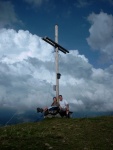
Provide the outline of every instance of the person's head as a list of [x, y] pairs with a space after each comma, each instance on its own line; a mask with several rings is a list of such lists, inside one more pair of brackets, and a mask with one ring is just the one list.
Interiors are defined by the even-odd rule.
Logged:
[[61, 102], [63, 98], [62, 95], [59, 95], [59, 99]]
[[57, 100], [57, 98], [55, 97], [53, 97], [53, 101], [56, 102]]

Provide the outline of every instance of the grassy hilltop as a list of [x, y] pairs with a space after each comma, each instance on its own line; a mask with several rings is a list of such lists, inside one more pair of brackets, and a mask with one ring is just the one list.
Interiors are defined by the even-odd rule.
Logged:
[[26, 123], [15, 125], [8, 126], [4, 127], [0, 127], [0, 150], [47, 150], [51, 149], [56, 150], [113, 150], [113, 117], [98, 117], [94, 118], [90, 118], [74, 119], [58, 118], [46, 119], [40, 122], [34, 123]]

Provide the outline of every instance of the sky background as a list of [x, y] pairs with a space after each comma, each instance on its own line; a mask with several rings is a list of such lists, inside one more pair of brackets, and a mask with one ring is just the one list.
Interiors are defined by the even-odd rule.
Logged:
[[52, 97], [55, 96], [55, 91], [53, 91], [53, 86], [55, 83], [55, 55], [54, 48], [50, 45], [42, 40], [42, 37], [48, 36], [50, 39], [55, 40], [55, 24], [58, 24], [58, 40], [59, 44], [66, 48], [70, 53], [65, 55], [59, 51], [59, 71], [62, 75], [60, 81], [60, 94], [69, 102], [71, 110], [76, 112], [79, 111], [113, 111], [113, 91], [112, 93], [113, 85], [113, 0], [40, 0], [0, 0], [0, 110], [15, 110], [19, 114], [23, 113], [28, 110], [36, 110], [36, 107], [42, 107], [50, 105], [52, 101]]

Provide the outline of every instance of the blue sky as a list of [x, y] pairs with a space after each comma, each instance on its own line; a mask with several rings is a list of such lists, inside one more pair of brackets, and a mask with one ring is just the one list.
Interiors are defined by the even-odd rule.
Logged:
[[113, 70], [113, 22], [113, 0], [107, 0], [56, 0], [0, 0], [0, 66], [0, 107], [5, 109], [8, 108], [17, 109], [17, 111], [22, 113], [26, 110], [36, 109], [36, 105], [42, 107], [45, 105], [50, 105], [52, 98], [55, 94], [52, 88], [55, 82], [54, 48], [46, 43], [40, 38], [47, 36], [54, 40], [55, 24], [57, 24], [59, 28], [59, 38], [58, 36], [59, 44], [61, 45], [70, 51], [70, 53], [65, 55], [59, 52], [59, 70], [62, 75], [60, 81], [60, 92], [70, 104], [70, 108], [74, 111], [112, 111], [113, 109], [112, 91], [113, 85], [113, 76], [112, 78]]

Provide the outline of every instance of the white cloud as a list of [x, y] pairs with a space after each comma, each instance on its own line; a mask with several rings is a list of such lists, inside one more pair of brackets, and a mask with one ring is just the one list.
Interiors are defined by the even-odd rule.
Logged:
[[[20, 31], [16, 32], [15, 30], [11, 29], [1, 29], [0, 32], [0, 39], [1, 43], [0, 44], [0, 52], [3, 57], [2, 58], [2, 62], [11, 63], [17, 62], [27, 58], [28, 57], [33, 57], [37, 58], [42, 61], [49, 60], [51, 59], [51, 54], [53, 50], [53, 49], [50, 45], [46, 44], [42, 44], [44, 43], [38, 36], [30, 34], [29, 31], [18, 30]], [[50, 57], [47, 57], [47, 55], [50, 56]], [[46, 49], [48, 50], [46, 53]], [[7, 56], [7, 57], [4, 56], [8, 55]]]
[[19, 21], [16, 14], [14, 8], [13, 4], [9, 1], [0, 1], [0, 28], [10, 26], [12, 26], [12, 24], [17, 23], [21, 23], [20, 19]]
[[91, 24], [91, 26], [89, 30], [90, 34], [90, 35], [87, 39], [88, 44], [93, 48], [93, 49], [98, 50], [103, 54], [105, 54], [110, 58], [112, 58], [113, 52], [113, 16], [103, 12], [100, 12], [100, 14], [97, 14], [93, 13], [88, 16], [88, 20]]
[[[45, 42], [39, 37], [37, 35], [33, 35], [27, 31], [20, 30], [17, 32], [12, 29], [1, 29], [0, 32], [0, 77], [0, 107], [8, 107], [15, 108], [21, 111], [25, 109], [35, 109], [39, 106], [47, 106], [51, 104], [52, 98], [55, 94], [53, 90], [53, 86], [55, 83], [55, 63], [53, 49], [50, 45]], [[106, 111], [111, 111], [113, 108], [113, 99], [112, 101], [113, 93], [112, 95], [113, 83], [112, 70], [113, 66], [111, 66], [105, 70], [101, 69], [96, 69], [90, 64], [89, 64], [88, 60], [84, 55], [80, 55], [77, 50], [70, 50], [70, 54], [60, 54], [60, 62], [59, 71], [62, 75], [60, 81], [60, 94], [62, 94], [65, 99], [67, 99], [70, 104], [71, 108], [75, 111], [81, 110]]]

